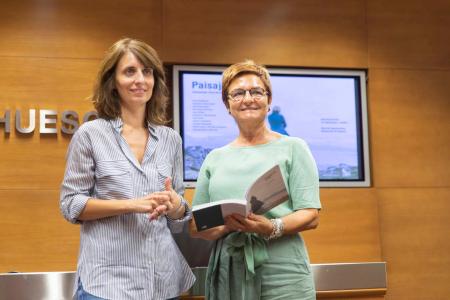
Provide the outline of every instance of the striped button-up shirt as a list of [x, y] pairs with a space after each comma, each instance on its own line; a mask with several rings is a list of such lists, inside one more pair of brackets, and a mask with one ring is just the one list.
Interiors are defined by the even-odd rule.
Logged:
[[163, 126], [148, 125], [148, 129], [150, 134], [142, 162], [138, 162], [131, 149], [121, 134], [123, 124], [121, 118], [110, 120], [99, 119], [85, 123], [75, 133], [69, 146], [65, 175], [61, 189], [60, 207], [64, 216], [69, 222], [81, 224], [80, 237], [80, 247], [76, 280], [81, 280], [84, 290], [99, 297], [110, 299], [165, 299], [177, 296], [191, 287], [195, 279], [187, 263], [176, 245], [171, 233], [182, 229], [183, 223], [191, 218], [191, 212], [185, 202], [186, 212], [185, 217], [179, 220], [171, 220], [165, 216], [150, 222], [148, 214], [136, 213], [125, 214], [88, 221], [79, 221], [78, 217], [84, 208], [89, 198], [104, 199], [129, 199], [141, 197], [150, 193], [165, 190], [164, 182], [166, 177], [172, 177], [173, 187], [178, 194], [183, 195], [181, 143], [181, 138], [173, 129]]

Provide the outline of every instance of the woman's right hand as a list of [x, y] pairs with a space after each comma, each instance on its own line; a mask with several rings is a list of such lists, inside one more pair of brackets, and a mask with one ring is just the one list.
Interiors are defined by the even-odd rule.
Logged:
[[173, 208], [173, 206], [170, 200], [170, 194], [165, 192], [155, 192], [157, 193], [152, 193], [142, 197], [130, 200], [130, 204], [132, 205], [134, 212], [141, 213], [149, 213], [150, 219], [158, 219], [162, 215], [166, 214], [169, 210]]
[[263, 236], [269, 236], [273, 230], [273, 226], [270, 220], [265, 217], [261, 215], [257, 215], [252, 213], [248, 216], [244, 217], [238, 214], [234, 214], [230, 215], [225, 218], [225, 225], [229, 227], [231, 230], [235, 231], [244, 232], [255, 233], [259, 234]]
[[191, 219], [189, 225], [189, 229], [191, 237], [195, 238], [199, 238], [207, 240], [216, 240], [231, 232], [232, 230], [225, 225], [223, 225], [215, 227], [205, 230], [201, 231], [197, 231], [197, 229], [195, 223], [195, 218]]

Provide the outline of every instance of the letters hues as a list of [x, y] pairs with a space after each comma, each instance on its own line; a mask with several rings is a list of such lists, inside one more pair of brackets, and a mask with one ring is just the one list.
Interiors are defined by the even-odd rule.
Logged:
[[[56, 125], [58, 117], [58, 112], [55, 110], [41, 109], [39, 112], [39, 133], [44, 134], [58, 134]], [[72, 134], [79, 128], [79, 117], [77, 112], [69, 110], [66, 110], [61, 113], [61, 132], [65, 134]], [[15, 115], [15, 128], [17, 132], [24, 134], [32, 133], [36, 127], [36, 109], [28, 109], [28, 124], [26, 127], [22, 125], [22, 114], [21, 110], [16, 110]], [[4, 131], [8, 135], [11, 131], [11, 110], [6, 110], [2, 118], [0, 114], [0, 126], [3, 125]], [[94, 111], [90, 111], [83, 115], [83, 123], [97, 117], [97, 113]]]

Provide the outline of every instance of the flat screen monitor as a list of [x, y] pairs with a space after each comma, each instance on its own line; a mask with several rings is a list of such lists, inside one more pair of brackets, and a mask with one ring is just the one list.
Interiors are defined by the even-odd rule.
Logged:
[[[366, 70], [353, 70], [282, 68], [268, 68], [271, 78], [273, 92], [271, 110], [266, 121], [268, 127], [283, 134], [302, 138], [309, 146], [317, 164], [321, 187], [370, 187], [370, 172], [366, 91]], [[211, 66], [173, 65], [173, 89], [174, 127], [181, 135], [183, 143], [184, 181], [186, 187], [194, 187], [202, 163], [209, 151], [227, 144], [237, 137], [238, 131], [235, 121], [228, 113], [221, 99], [221, 75], [225, 67], [221, 66]]]

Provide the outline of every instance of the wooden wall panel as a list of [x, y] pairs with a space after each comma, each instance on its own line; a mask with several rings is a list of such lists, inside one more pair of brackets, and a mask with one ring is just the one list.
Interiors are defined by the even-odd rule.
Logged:
[[[0, 160], [0, 189], [8, 190], [25, 189], [30, 190], [57, 189], [61, 183], [64, 174], [66, 149], [69, 141], [58, 141], [56, 139], [40, 139], [36, 134], [34, 140], [28, 139], [11, 139], [2, 143], [0, 150], [0, 156], [9, 158]], [[0, 218], [7, 212], [1, 210]], [[1, 197], [0, 201], [5, 201]]]
[[[12, 57], [0, 57], [2, 68], [0, 75], [0, 82], [2, 82], [2, 94], [0, 104], [0, 118], [4, 118], [6, 110], [11, 110], [11, 134], [5, 135], [5, 126], [0, 124], [0, 156], [8, 159], [0, 159], [0, 189], [57, 189], [61, 181], [65, 163], [66, 148], [70, 140], [70, 136], [61, 135], [61, 113], [65, 110], [72, 110], [77, 112], [81, 121], [86, 112], [93, 110], [92, 104], [86, 99], [91, 93], [99, 62], [98, 60], [44, 58]], [[39, 134], [39, 113], [40, 109], [49, 109], [59, 111], [57, 122], [58, 134]], [[15, 131], [15, 111], [20, 110], [23, 117], [22, 124], [25, 128], [29, 124], [28, 109], [36, 109], [35, 130], [33, 134], [20, 134]]]
[[386, 68], [412, 68], [443, 69], [448, 70], [450, 66], [450, 38], [448, 31], [450, 24], [450, 2], [446, 0], [404, 0], [398, 1], [379, 0], [375, 1], [367, 1], [367, 14], [369, 53], [369, 67]]
[[0, 81], [2, 85], [2, 92], [0, 106], [2, 109], [10, 107], [15, 108], [55, 108], [81, 107], [86, 108], [90, 107], [90, 103], [85, 99], [91, 94], [94, 81], [100, 61], [92, 59], [71, 59], [49, 58], [7, 57], [0, 57], [0, 63], [2, 67], [2, 72], [0, 72]]
[[350, 188], [341, 189], [321, 188], [320, 195], [323, 208], [320, 214], [320, 223], [317, 229], [303, 233], [308, 247], [310, 258], [313, 263], [359, 262], [374, 261], [382, 261], [380, 244], [378, 207], [375, 191], [374, 189], [348, 189]]
[[373, 179], [376, 187], [436, 187], [449, 186], [450, 170], [450, 158], [449, 154], [450, 144], [450, 123], [448, 118], [450, 114], [450, 71], [413, 70], [373, 69], [369, 73], [371, 146], [373, 166]]
[[383, 1], [367, 1], [367, 10], [369, 65], [369, 97], [373, 182], [376, 188], [379, 207], [382, 256], [388, 263], [388, 286], [387, 299], [448, 299], [449, 291], [446, 283], [449, 279], [448, 230], [450, 159], [449, 153], [450, 143], [448, 116], [450, 112], [450, 40], [447, 30], [450, 26], [450, 2], [443, 0], [425, 1], [421, 0]]
[[0, 260], [0, 273], [14, 271], [26, 272], [71, 271], [75, 270], [78, 253], [79, 235], [79, 227], [64, 220], [59, 211], [59, 190], [0, 190], [0, 239], [1, 243]]
[[212, 2], [207, 0], [181, 1], [175, 0], [166, 0], [164, 4], [163, 44], [164, 60], [174, 62], [208, 63], [227, 64], [250, 58], [265, 64], [278, 65], [344, 67], [361, 68], [367, 66], [367, 49], [365, 11], [365, 1], [347, 0], [338, 2], [291, 0], [286, 1], [256, 0], [247, 1], [233, 0], [221, 0]]
[[450, 294], [450, 258], [449, 254], [450, 244], [449, 236], [450, 228], [450, 214], [449, 210], [450, 188], [384, 188], [377, 191], [379, 202], [380, 228], [383, 256], [387, 262], [388, 276], [388, 286], [387, 299], [397, 299], [420, 300], [425, 299], [442, 300], [447, 299]]
[[101, 58], [105, 50], [115, 41], [126, 36], [142, 39], [151, 44], [157, 49], [161, 49], [161, 15], [162, 11], [161, 0], [114, 1], [100, 0], [86, 2], [75, 0], [49, 0], [45, 1], [31, 0], [20, 1], [8, 0], [2, 0], [0, 16], [0, 56], [64, 57], [81, 58]]

